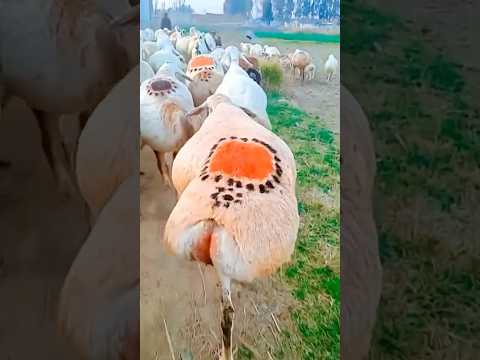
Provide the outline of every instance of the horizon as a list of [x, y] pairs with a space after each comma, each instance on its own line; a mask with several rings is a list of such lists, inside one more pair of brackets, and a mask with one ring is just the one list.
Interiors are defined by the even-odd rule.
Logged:
[[[210, 13], [223, 14], [223, 6], [224, 0], [186, 0], [186, 4], [191, 6], [195, 14], [201, 14]], [[158, 4], [159, 9], [164, 2], [167, 7], [169, 7], [176, 1], [172, 0], [156, 0], [158, 1], [153, 0], [154, 4]]]

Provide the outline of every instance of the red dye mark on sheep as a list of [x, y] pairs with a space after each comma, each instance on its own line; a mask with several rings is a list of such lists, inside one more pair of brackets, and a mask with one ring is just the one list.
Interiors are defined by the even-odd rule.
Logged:
[[162, 91], [171, 90], [172, 88], [172, 84], [168, 81], [160, 79], [153, 81], [150, 85], [153, 90], [156, 91]]
[[210, 172], [220, 172], [228, 176], [238, 178], [246, 178], [256, 180], [262, 180], [271, 175], [274, 170], [274, 163], [272, 155], [265, 146], [255, 143], [246, 143], [233, 140], [231, 141], [226, 141], [219, 145], [212, 158], [210, 165]]
[[212, 240], [212, 235], [209, 231], [209, 233], [205, 234], [196, 244], [192, 251], [192, 254], [195, 260], [205, 263], [207, 265], [212, 265], [212, 260], [210, 255], [210, 251]]

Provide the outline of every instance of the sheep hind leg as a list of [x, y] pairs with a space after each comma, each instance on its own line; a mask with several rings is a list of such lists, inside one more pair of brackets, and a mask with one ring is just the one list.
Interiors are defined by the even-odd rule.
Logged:
[[164, 153], [154, 150], [155, 155], [157, 160], [157, 165], [159, 172], [163, 179], [165, 184], [170, 187], [172, 186], [171, 181], [169, 175], [169, 171], [164, 157]]
[[233, 304], [231, 297], [231, 283], [230, 278], [223, 276], [220, 277], [222, 288], [222, 298], [221, 302], [222, 314], [221, 326], [222, 330], [222, 360], [233, 360], [232, 344], [232, 340], [234, 319], [235, 314]]
[[47, 158], [48, 163], [55, 177], [58, 189], [63, 196], [68, 197], [77, 192], [76, 191], [75, 181], [73, 179], [73, 175], [69, 170], [68, 157], [63, 144], [63, 140], [60, 128], [60, 116], [55, 114], [47, 113], [42, 111], [34, 110], [34, 113], [40, 128], [41, 134], [42, 147]]

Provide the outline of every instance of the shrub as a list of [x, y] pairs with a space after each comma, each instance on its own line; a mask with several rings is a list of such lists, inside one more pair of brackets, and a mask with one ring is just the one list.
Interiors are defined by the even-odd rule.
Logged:
[[271, 90], [275, 90], [279, 89], [282, 83], [283, 79], [283, 70], [279, 63], [270, 61], [262, 61], [260, 64], [260, 70], [262, 77], [262, 81], [266, 89]]

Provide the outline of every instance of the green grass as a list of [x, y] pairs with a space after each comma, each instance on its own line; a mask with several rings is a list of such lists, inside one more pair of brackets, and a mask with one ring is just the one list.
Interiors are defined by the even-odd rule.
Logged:
[[324, 34], [318, 33], [296, 32], [290, 32], [292, 33], [284, 32], [274, 32], [258, 31], [253, 34], [259, 38], [269, 38], [293, 41], [303, 41], [323, 43], [340, 43], [340, 34]]
[[271, 90], [278, 90], [283, 82], [283, 70], [280, 65], [276, 62], [270, 61], [266, 61], [262, 60], [264, 61], [260, 61], [260, 71], [262, 75], [262, 81], [266, 89]]
[[287, 142], [295, 155], [297, 167], [297, 192], [301, 225], [292, 263], [282, 271], [282, 278], [292, 290], [292, 294], [298, 303], [292, 310], [291, 315], [296, 328], [289, 331], [284, 330], [282, 343], [274, 357], [280, 359], [290, 359], [287, 354], [296, 353], [296, 359], [339, 359], [340, 330], [339, 326], [340, 308], [339, 247], [340, 219], [338, 204], [328, 207], [321, 200], [310, 195], [313, 191], [335, 199], [339, 191], [339, 142], [323, 122], [290, 105], [279, 93], [271, 92], [268, 101], [269, 105], [267, 110], [271, 120], [274, 132]]
[[[478, 114], [459, 66], [426, 44], [412, 40], [414, 36], [406, 23], [351, 1], [345, 0], [342, 21], [343, 40], [342, 56], [346, 60], [342, 72], [342, 80], [361, 103], [374, 131], [377, 160], [376, 198], [378, 207], [384, 210], [377, 220], [381, 258], [384, 270], [384, 282], [370, 360], [437, 358], [474, 358], [472, 350], [480, 348], [480, 327], [472, 319], [480, 318], [480, 292], [479, 248], [472, 238], [461, 238], [458, 229], [468, 226], [474, 219], [468, 210], [473, 202], [478, 204], [480, 185], [477, 174], [480, 163], [480, 128]], [[405, 223], [405, 214], [420, 214], [427, 221], [417, 222], [414, 217]]]

